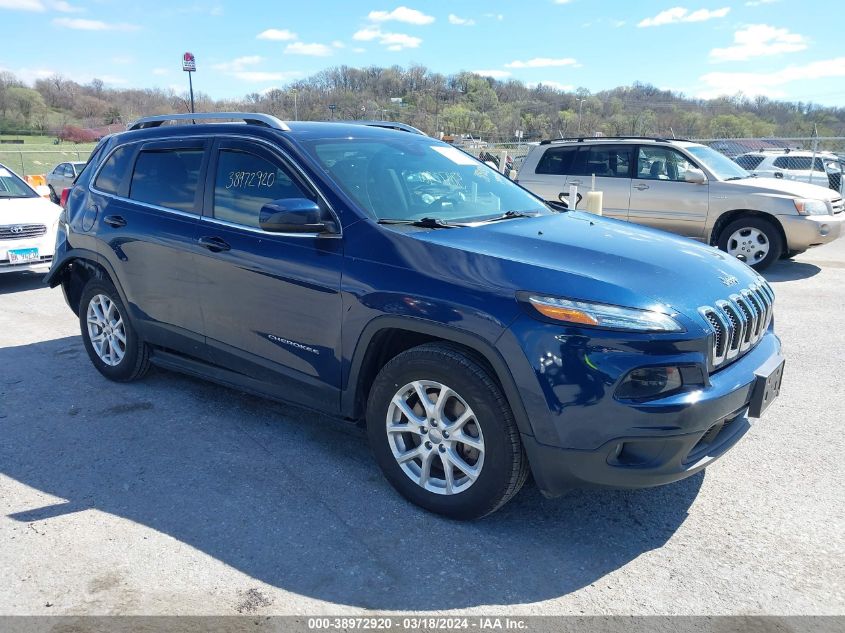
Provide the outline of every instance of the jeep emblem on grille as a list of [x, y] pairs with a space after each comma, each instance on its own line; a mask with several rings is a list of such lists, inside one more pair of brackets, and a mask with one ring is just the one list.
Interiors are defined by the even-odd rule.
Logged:
[[734, 276], [727, 275], [719, 277], [719, 278], [723, 284], [729, 287], [737, 284], [740, 281]]
[[14, 234], [18, 234], [23, 232], [24, 228], [23, 226], [11, 226], [10, 228], [10, 232]]

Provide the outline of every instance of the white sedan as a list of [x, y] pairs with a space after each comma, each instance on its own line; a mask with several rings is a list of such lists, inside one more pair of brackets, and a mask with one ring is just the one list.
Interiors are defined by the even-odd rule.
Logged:
[[40, 196], [32, 187], [6, 167], [0, 163], [0, 273], [23, 271], [48, 271], [54, 252], [59, 217], [62, 211], [61, 207]]

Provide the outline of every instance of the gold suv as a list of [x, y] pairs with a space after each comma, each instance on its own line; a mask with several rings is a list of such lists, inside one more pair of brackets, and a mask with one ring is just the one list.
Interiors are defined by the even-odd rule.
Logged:
[[589, 191], [595, 182], [595, 190], [603, 192], [603, 208], [606, 216], [669, 231], [716, 246], [759, 270], [764, 269], [779, 258], [795, 255], [815, 246], [829, 242], [842, 235], [845, 205], [839, 193], [825, 187], [781, 179], [756, 177], [722, 154], [707, 146], [684, 140], [629, 137], [602, 137], [547, 140], [532, 148], [519, 171], [518, 183], [546, 200], [565, 203], [570, 185], [576, 185], [581, 192]]

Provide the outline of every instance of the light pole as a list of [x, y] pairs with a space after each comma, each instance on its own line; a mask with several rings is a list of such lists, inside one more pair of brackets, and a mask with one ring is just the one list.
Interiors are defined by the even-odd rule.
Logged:
[[294, 120], [298, 122], [298, 116], [297, 95], [297, 90], [298, 89], [294, 88], [292, 89], [294, 100]]
[[583, 99], [579, 99], [578, 123], [578, 134], [580, 135], [581, 131], [582, 115], [582, 109], [583, 103], [586, 99], [581, 98]]

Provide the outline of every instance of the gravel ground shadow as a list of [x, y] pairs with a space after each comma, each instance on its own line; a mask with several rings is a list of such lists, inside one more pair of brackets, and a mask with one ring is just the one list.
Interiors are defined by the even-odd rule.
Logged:
[[[90, 364], [78, 336], [0, 350], [0, 366], [6, 368], [0, 383], [0, 473], [67, 501], [41, 508], [20, 508], [10, 518], [21, 522], [48, 521], [54, 517], [93, 508], [151, 527], [274, 587], [331, 602], [382, 610], [430, 610], [533, 602], [558, 597], [595, 582], [647, 551], [661, 547], [683, 523], [704, 479], [703, 473], [668, 487], [638, 491], [584, 491], [547, 501], [530, 485], [501, 511], [477, 523], [459, 523], [435, 517], [408, 504], [392, 491], [370, 458], [364, 435], [359, 428], [303, 410], [258, 399], [176, 374], [156, 372], [137, 384], [113, 384], [100, 377]], [[103, 538], [120, 538], [120, 534], [103, 534]]]

